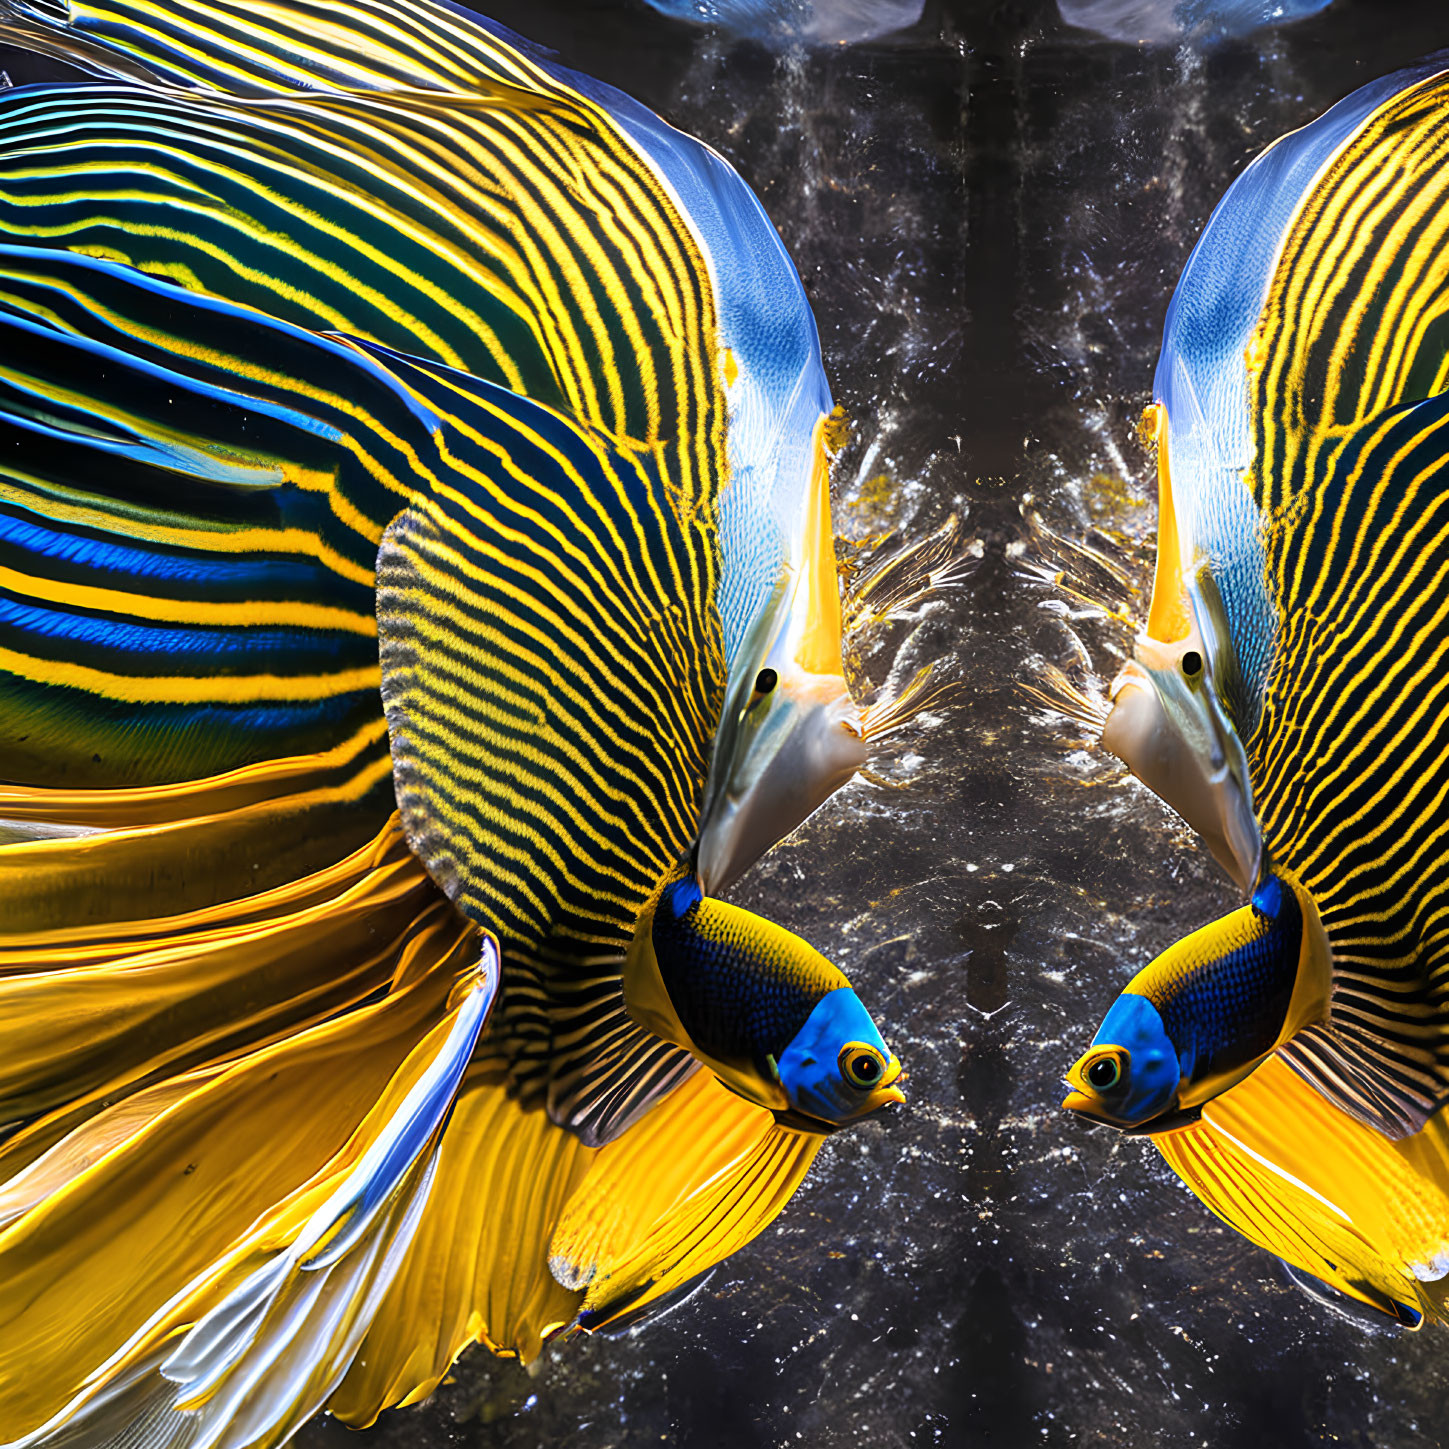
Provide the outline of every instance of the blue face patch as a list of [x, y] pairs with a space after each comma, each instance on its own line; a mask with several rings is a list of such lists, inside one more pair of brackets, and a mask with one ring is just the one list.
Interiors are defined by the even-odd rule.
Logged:
[[1092, 1042], [1092, 1047], [1113, 1046], [1124, 1048], [1130, 1055], [1125, 1096], [1112, 1098], [1110, 1108], [1114, 1117], [1130, 1126], [1151, 1120], [1169, 1109], [1179, 1084], [1181, 1072], [1178, 1056], [1155, 1006], [1143, 996], [1124, 992], [1112, 1005]]
[[838, 1063], [840, 1049], [851, 1041], [873, 1046], [888, 1063], [891, 1054], [867, 1011], [852, 988], [842, 987], [823, 995], [777, 1063], [780, 1081], [793, 1108], [812, 1117], [839, 1124], [858, 1116], [869, 1094], [845, 1081]]
[[702, 900], [702, 894], [699, 884], [693, 874], [689, 874], [667, 887], [662, 894], [660, 908], [672, 920], [679, 921], [696, 905]]

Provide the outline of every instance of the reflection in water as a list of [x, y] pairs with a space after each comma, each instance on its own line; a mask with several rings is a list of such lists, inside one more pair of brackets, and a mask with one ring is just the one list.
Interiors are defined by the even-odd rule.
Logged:
[[925, 0], [648, 0], [658, 11], [676, 18], [722, 26], [731, 32], [774, 43], [838, 44], [868, 40], [912, 26], [920, 17]]
[[1170, 44], [1186, 39], [1212, 41], [1231, 36], [1247, 35], [1259, 29], [1311, 15], [1325, 8], [1333, 0], [1059, 0], [1060, 15], [1065, 24], [1091, 31], [1107, 39], [1129, 43]]

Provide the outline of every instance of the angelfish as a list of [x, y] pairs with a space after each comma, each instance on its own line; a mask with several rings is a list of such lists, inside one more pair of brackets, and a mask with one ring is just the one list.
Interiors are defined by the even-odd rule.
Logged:
[[1122, 1127], [1158, 1132], [1225, 1090], [1274, 1052], [1336, 1108], [1392, 1140], [1414, 1137], [1449, 1099], [1449, 933], [1442, 907], [1449, 884], [1449, 693], [1442, 664], [1449, 647], [1449, 557], [1444, 324], [1449, 317], [1449, 180], [1437, 159], [1449, 139], [1449, 73], [1434, 59], [1367, 86], [1262, 153], [1227, 191], [1191, 255], [1169, 307], [1149, 420], [1158, 449], [1160, 507], [1157, 568], [1147, 628], [1117, 686], [1103, 741], [1207, 839], [1251, 904], [1167, 951], [1130, 985], [1071, 1077], [1071, 1108]]
[[1068, 1070], [1065, 1080], [1071, 1090], [1062, 1106], [1092, 1120], [1133, 1132], [1159, 1132], [1196, 1117], [1205, 1103], [1237, 1083], [1303, 1027], [1326, 1018], [1330, 981], [1327, 947], [1310, 903], [1286, 880], [1269, 873], [1248, 904], [1175, 943], [1136, 975], [1109, 1009], [1087, 1052]]
[[705, 897], [692, 873], [665, 886], [654, 909], [643, 917], [624, 966], [624, 998], [629, 1015], [646, 1030], [693, 1053], [732, 1091], [772, 1111], [782, 1124], [816, 1132], [835, 1130], [905, 1096], [897, 1084], [902, 1068], [844, 974], [798, 936], [731, 903]]

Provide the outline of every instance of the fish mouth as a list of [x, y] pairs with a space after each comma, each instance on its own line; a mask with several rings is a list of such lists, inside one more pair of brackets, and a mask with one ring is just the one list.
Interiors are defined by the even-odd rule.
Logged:
[[765, 719], [733, 738], [733, 752], [722, 764], [730, 773], [709, 804], [696, 841], [696, 866], [702, 884], [708, 894], [719, 894], [740, 877], [766, 851], [808, 817], [867, 763], [868, 752], [859, 721], [859, 713], [843, 677], [807, 675], [783, 665], [780, 681]]
[[881, 1083], [874, 1089], [861, 1110], [848, 1118], [838, 1121], [816, 1117], [796, 1107], [771, 1109], [777, 1124], [794, 1130], [827, 1136], [848, 1128], [876, 1113], [879, 1109], [888, 1105], [905, 1105], [907, 1098], [898, 1083], [906, 1078], [899, 1061], [893, 1053]]
[[906, 1079], [899, 1059], [892, 1052], [885, 1072], [880, 1083], [873, 1094], [863, 1116], [888, 1103], [904, 1104], [907, 1099], [904, 1092], [898, 1083]]
[[1077, 1113], [1103, 1125], [1113, 1125], [1100, 1115], [1094, 1099], [1078, 1089], [1073, 1088], [1061, 1103], [1063, 1109]]
[[1095, 1125], [1109, 1127], [1124, 1135], [1156, 1135], [1178, 1129], [1196, 1122], [1201, 1118], [1201, 1107], [1174, 1108], [1144, 1122], [1129, 1125], [1106, 1117], [1095, 1099], [1077, 1088], [1068, 1080], [1066, 1084], [1073, 1088], [1061, 1103], [1061, 1107], [1076, 1114]]

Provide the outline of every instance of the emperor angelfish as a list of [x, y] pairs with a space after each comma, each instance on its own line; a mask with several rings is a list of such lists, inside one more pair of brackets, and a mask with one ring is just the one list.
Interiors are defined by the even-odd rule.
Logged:
[[[28, 180], [0, 177], [0, 229], [25, 244], [105, 254], [305, 328], [319, 328], [493, 384], [552, 408], [621, 449], [654, 457], [664, 485], [710, 518], [714, 554], [705, 588], [725, 666], [722, 701], [708, 703], [706, 782], [678, 856], [692, 858], [707, 890], [720, 891], [865, 763], [867, 733], [844, 678], [825, 424], [832, 407], [813, 319], [794, 267], [759, 202], [722, 158], [615, 90], [564, 68], [482, 20], [403, 0], [384, 41], [364, 18], [299, 0], [277, 21], [239, 2], [216, 9], [176, 0], [163, 24], [110, 0], [81, 0], [67, 10], [16, 10], [3, 23], [14, 40], [114, 76], [107, 87], [38, 86], [0, 96], [4, 144], [25, 147]], [[546, 1090], [559, 1119], [582, 1123], [583, 1079], [556, 1061]], [[512, 992], [523, 1037], [554, 1035], [539, 998]], [[581, 158], [566, 184], [546, 159], [562, 153]], [[628, 234], [605, 223], [628, 197]], [[499, 485], [527, 503], [527, 487], [510, 475]], [[536, 203], [499, 207], [497, 189]]]
[[[1158, 445], [1160, 522], [1157, 567], [1147, 631], [1119, 685], [1105, 740], [1206, 838], [1253, 903], [1167, 952], [1133, 982], [1072, 1074], [1068, 1106], [1117, 1125], [1150, 1129], [1155, 1112], [1202, 1104], [1274, 1050], [1341, 1109], [1392, 1137], [1415, 1133], [1449, 1094], [1449, 942], [1438, 906], [1449, 887], [1449, 688], [1438, 662], [1449, 645], [1449, 547], [1439, 521], [1449, 501], [1444, 419], [1449, 410], [1449, 180], [1437, 157], [1449, 131], [1449, 79], [1434, 61], [1366, 87], [1262, 154], [1229, 189], [1192, 253], [1168, 311], [1151, 424]], [[1177, 1087], [1139, 1096], [1147, 1042]]]
[[668, 885], [637, 933], [624, 972], [625, 999], [631, 1016], [658, 1036], [675, 1042], [706, 1062], [727, 1087], [773, 1112], [781, 1122], [817, 1131], [840, 1128], [888, 1103], [905, 1101], [896, 1083], [902, 1068], [844, 975], [800, 938], [729, 903], [705, 898], [695, 878], [688, 875]]
[[[60, 1429], [110, 1444], [143, 1422], [157, 1447], [235, 1422], [276, 1444], [344, 1384], [356, 1418], [434, 1383], [475, 1329], [406, 1315], [425, 1345], [442, 1332], [441, 1367], [411, 1369], [417, 1342], [386, 1333], [358, 1357], [400, 1275], [469, 1295], [493, 1291], [452, 1254], [446, 1216], [504, 1189], [531, 1163], [552, 1206], [487, 1228], [534, 1241], [525, 1327], [488, 1318], [496, 1343], [529, 1345], [575, 1321], [596, 1327], [680, 1287], [760, 1229], [800, 1183], [832, 1108], [805, 1133], [745, 1103], [742, 1115], [693, 1089], [716, 1061], [643, 1029], [626, 1015], [619, 963], [658, 885], [689, 847], [724, 685], [711, 510], [681, 504], [657, 461], [493, 384], [362, 343], [320, 336], [109, 262], [42, 248], [0, 247], [8, 366], [0, 391], [0, 552], [21, 596], [7, 605], [0, 735], [9, 774], [3, 809], [5, 1113], [55, 1136], [24, 1134], [0, 1169], [12, 1305], [0, 1363], [31, 1352], [45, 1374], [6, 1374], [0, 1402], [22, 1443], [43, 1444]], [[572, 1234], [566, 1277], [549, 1276], [551, 1224], [592, 1153], [622, 1141], [647, 1178], [656, 1122], [666, 1153], [707, 1120], [729, 1150], [688, 1154], [662, 1205], [647, 1182], [620, 1189], [650, 1207], [630, 1237]], [[753, 917], [723, 952], [737, 1002], [776, 995], [795, 958]], [[733, 1193], [718, 1212], [703, 1187], [718, 1181]], [[763, 1072], [752, 1102], [776, 1089]]]
[[[293, 0], [286, 44], [252, 7], [173, 0], [161, 22], [118, 0], [79, 0], [67, 7], [0, 7], [0, 32], [118, 82], [88, 93], [68, 85], [34, 86], [0, 100], [0, 131], [30, 156], [25, 175], [0, 176], [0, 226], [10, 239], [115, 257], [301, 326], [344, 333], [496, 383], [605, 431], [623, 446], [654, 450], [682, 491], [716, 505], [721, 564], [716, 594], [729, 684], [697, 827], [697, 863], [708, 889], [721, 891], [865, 764], [870, 730], [845, 681], [825, 423], [833, 408], [812, 311], [779, 235], [750, 189], [720, 156], [615, 89], [567, 69], [485, 20], [402, 0], [386, 36], [316, 0]], [[584, 158], [566, 182], [549, 156]], [[498, 186], [530, 204], [497, 207]], [[621, 231], [610, 222], [622, 205], [633, 220]]]

